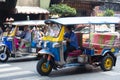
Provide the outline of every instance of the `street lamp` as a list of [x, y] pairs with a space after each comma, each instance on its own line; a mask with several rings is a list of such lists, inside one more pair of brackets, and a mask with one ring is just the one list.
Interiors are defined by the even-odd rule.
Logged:
[[27, 19], [29, 22], [30, 18], [30, 17], [31, 16], [27, 15]]

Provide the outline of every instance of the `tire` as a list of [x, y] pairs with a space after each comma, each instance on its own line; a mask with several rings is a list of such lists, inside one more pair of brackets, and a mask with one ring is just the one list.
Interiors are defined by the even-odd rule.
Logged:
[[100, 66], [103, 71], [110, 71], [112, 68], [114, 64], [114, 60], [112, 56], [108, 55], [107, 55], [103, 57], [101, 61], [101, 65]]
[[8, 54], [3, 52], [3, 54], [1, 51], [0, 56], [0, 61], [2, 62], [6, 62], [8, 60], [9, 56]]
[[45, 76], [49, 75], [49, 74], [52, 70], [52, 66], [50, 62], [47, 69], [46, 66], [47, 60], [43, 58], [41, 58], [39, 62], [37, 64], [37, 72], [42, 75]]

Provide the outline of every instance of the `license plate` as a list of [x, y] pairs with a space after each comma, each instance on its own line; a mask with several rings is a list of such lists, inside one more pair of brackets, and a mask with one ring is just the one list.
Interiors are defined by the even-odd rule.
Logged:
[[36, 48], [31, 48], [31, 52], [36, 52]]

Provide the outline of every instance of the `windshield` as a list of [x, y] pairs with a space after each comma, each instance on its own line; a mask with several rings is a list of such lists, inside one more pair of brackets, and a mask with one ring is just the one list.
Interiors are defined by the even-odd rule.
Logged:
[[56, 24], [52, 24], [47, 26], [46, 27], [46, 31], [45, 36], [57, 37], [59, 34], [61, 27], [60, 25]]

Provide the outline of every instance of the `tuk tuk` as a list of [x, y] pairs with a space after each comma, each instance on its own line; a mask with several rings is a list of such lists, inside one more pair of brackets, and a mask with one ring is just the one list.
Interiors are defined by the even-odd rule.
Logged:
[[[28, 21], [17, 21], [10, 23], [4, 23], [4, 25], [8, 25], [7, 29], [10, 25], [11, 30], [10, 30], [9, 34], [6, 32], [4, 32], [0, 43], [0, 60], [1, 62], [5, 62], [11, 57], [16, 58], [21, 57], [34, 56], [38, 56], [37, 51], [38, 48], [39, 50], [39, 42], [35, 43], [33, 38], [34, 34], [34, 32], [30, 29], [37, 26], [43, 27], [42, 26], [46, 25], [44, 24], [44, 20], [30, 20]], [[25, 53], [23, 54], [18, 53], [18, 49], [19, 47], [21, 38], [17, 36], [16, 36], [18, 32], [21, 33], [25, 25], [27, 25], [30, 30], [31, 42], [25, 43], [23, 47], [22, 45], [23, 51], [20, 53]], [[17, 55], [20, 54], [19, 56]]]
[[64, 39], [65, 27], [68, 25], [87, 24], [91, 25], [100, 24], [108, 24], [106, 25], [113, 24], [117, 24], [120, 22], [120, 18], [116, 17], [67, 17], [65, 18], [49, 19], [44, 22], [50, 25], [47, 27], [51, 30], [48, 30], [43, 38], [40, 42], [41, 42], [40, 44], [42, 48], [38, 53], [43, 56], [38, 62], [37, 65], [37, 72], [41, 75], [49, 75], [52, 70], [53, 69], [58, 70], [58, 68], [61, 68], [71, 66], [82, 66], [88, 64], [96, 66], [100, 66], [103, 71], [108, 71], [112, 69], [112, 67], [116, 65], [117, 55], [119, 51], [119, 47], [118, 42], [119, 37], [115, 34], [99, 33], [89, 33], [89, 40], [82, 42], [82, 34], [80, 33], [75, 33], [77, 37], [79, 46], [79, 49], [73, 51], [69, 53], [66, 62], [64, 59], [64, 52], [66, 49], [66, 42]]

